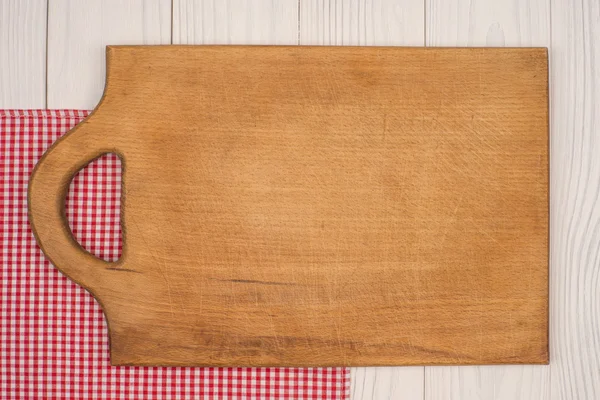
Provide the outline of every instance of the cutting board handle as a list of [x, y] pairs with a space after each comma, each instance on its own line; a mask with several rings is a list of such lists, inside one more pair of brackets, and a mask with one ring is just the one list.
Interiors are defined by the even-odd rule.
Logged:
[[107, 268], [115, 266], [119, 261], [113, 263], [104, 261], [85, 251], [72, 235], [65, 214], [65, 202], [70, 183], [77, 172], [95, 159], [107, 153], [116, 153], [121, 157], [118, 151], [110, 146], [108, 142], [110, 135], [100, 132], [95, 124], [89, 122], [90, 116], [52, 145], [36, 165], [30, 178], [28, 190], [29, 220], [34, 234], [40, 247], [49, 260], [62, 272], [73, 280], [87, 288], [102, 279], [107, 273]]

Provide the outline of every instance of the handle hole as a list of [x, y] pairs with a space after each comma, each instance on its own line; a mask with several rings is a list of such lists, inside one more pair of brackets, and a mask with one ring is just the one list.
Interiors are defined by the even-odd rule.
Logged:
[[94, 160], [76, 174], [70, 185], [65, 204], [65, 213], [73, 236], [84, 249], [102, 260], [112, 262], [116, 261], [121, 257], [122, 249], [121, 205], [122, 179], [122, 172], [121, 161], [115, 153], [108, 153]]

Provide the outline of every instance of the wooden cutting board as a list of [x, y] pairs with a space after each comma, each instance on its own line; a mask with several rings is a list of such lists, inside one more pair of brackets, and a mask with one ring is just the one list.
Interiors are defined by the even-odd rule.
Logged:
[[[117, 46], [108, 48], [107, 87], [102, 101], [92, 115], [55, 144], [38, 163], [29, 186], [30, 218], [38, 243], [54, 265], [97, 297], [107, 315], [113, 365], [301, 366], [436, 364], [546, 363], [548, 359], [548, 77], [546, 49], [479, 49], [351, 47]], [[108, 152], [118, 153], [124, 163], [122, 213], [124, 252], [119, 262], [106, 263], [85, 252], [73, 239], [64, 217], [64, 201], [70, 180], [88, 161]]]

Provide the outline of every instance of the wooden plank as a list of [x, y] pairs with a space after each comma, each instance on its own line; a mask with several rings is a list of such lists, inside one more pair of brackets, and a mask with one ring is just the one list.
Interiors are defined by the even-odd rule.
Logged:
[[[457, 0], [453, 1], [435, 0], [426, 0], [427, 10], [427, 45], [432, 46], [550, 46], [550, 8], [548, 0], [528, 0], [520, 2], [502, 2], [491, 0]], [[549, 392], [549, 366], [484, 366], [482, 367], [446, 367], [426, 368], [426, 399], [434, 400], [451, 399], [511, 399], [547, 399]]]
[[600, 23], [600, 3], [596, 0], [585, 0], [577, 2], [552, 1], [552, 30], [551, 77], [553, 84], [551, 94], [551, 175], [552, 179], [551, 194], [552, 223], [551, 250], [552, 267], [551, 272], [551, 355], [551, 399], [600, 399], [600, 168]]
[[424, 9], [422, 1], [412, 0], [391, 1], [387, 0], [301, 0], [300, 5], [300, 44], [307, 45], [357, 45], [422, 46], [424, 42]]
[[0, 2], [0, 108], [44, 108], [46, 101], [46, 22], [47, 12], [46, 1], [32, 0], [8, 0]]
[[453, 367], [426, 367], [426, 399], [470, 399], [485, 400], [492, 399], [496, 400], [531, 399], [550, 399], [548, 366], [543, 367], [532, 365], [511, 365], [505, 366]]
[[173, 0], [173, 43], [178, 44], [298, 44], [298, 0], [254, 0]]
[[355, 368], [351, 368], [351, 398], [354, 400], [408, 400], [423, 399], [424, 387], [423, 367], [359, 367]]
[[169, 44], [171, 40], [171, 0], [51, 0], [49, 4], [48, 25], [48, 108], [59, 108], [93, 109], [99, 101], [104, 88], [105, 72], [105, 46], [111, 44]]
[[[437, 49], [380, 47], [124, 46], [110, 48], [108, 86], [103, 101], [90, 118], [58, 142], [38, 164], [30, 182], [30, 221], [42, 248], [55, 266], [96, 295], [106, 312], [111, 338], [111, 355], [115, 364], [154, 365], [335, 366], [510, 363], [543, 363], [547, 361], [548, 165], [547, 55], [545, 49]], [[72, 240], [61, 210], [67, 185], [74, 173], [97, 155], [114, 150], [124, 161], [123, 256], [117, 264], [103, 262], [86, 253]]]
[[488, 0], [426, 0], [427, 11], [426, 46], [539, 46], [548, 47], [550, 42], [550, 13], [549, 0], [528, 0], [511, 2]]
[[[385, 0], [300, 0], [300, 43], [304, 45], [357, 45], [361, 44], [378, 45], [423, 46], [425, 34], [424, 25], [424, 8], [422, 0], [401, 0], [397, 1]], [[378, 368], [352, 368], [351, 399], [362, 399], [388, 400], [396, 399], [411, 400], [424, 399], [424, 367], [380, 367]]]

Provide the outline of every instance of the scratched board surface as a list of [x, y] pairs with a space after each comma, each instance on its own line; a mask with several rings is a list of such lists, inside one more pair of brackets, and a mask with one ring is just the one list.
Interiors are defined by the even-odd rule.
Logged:
[[[134, 365], [275, 365], [298, 366], [511, 363], [545, 363], [548, 359], [548, 106], [547, 53], [545, 49], [456, 49], [197, 46], [142, 47], [125, 46], [108, 48], [108, 83], [104, 98], [94, 113], [48, 152], [39, 164], [30, 184], [30, 217], [41, 248], [60, 270], [94, 294], [103, 307], [109, 324], [112, 363]], [[59, 209], [65, 186], [75, 172], [92, 159], [107, 152], [115, 152], [123, 159], [123, 212], [124, 252], [119, 262], [105, 263], [84, 252], [73, 242]]]

